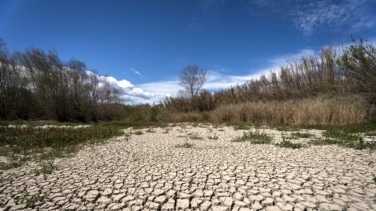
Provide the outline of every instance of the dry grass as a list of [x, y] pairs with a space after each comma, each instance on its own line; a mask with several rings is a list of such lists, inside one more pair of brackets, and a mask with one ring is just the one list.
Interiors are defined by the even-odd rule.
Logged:
[[362, 123], [368, 121], [369, 110], [366, 106], [367, 104], [364, 98], [357, 96], [350, 96], [346, 97], [337, 97], [333, 98], [327, 97], [314, 97], [297, 100], [278, 101], [256, 102], [251, 102], [222, 106], [212, 111], [205, 113], [175, 113], [167, 117], [168, 120], [174, 122], [192, 122], [205, 120], [213, 122], [222, 122], [235, 123], [244, 122], [252, 124], [275, 125], [289, 124], [298, 125], [341, 125]]

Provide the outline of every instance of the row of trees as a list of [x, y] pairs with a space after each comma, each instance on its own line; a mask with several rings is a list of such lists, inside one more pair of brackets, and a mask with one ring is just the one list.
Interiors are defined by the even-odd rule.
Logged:
[[78, 60], [72, 59], [67, 62], [61, 61], [56, 52], [52, 51], [46, 52], [40, 49], [31, 48], [23, 52], [9, 52], [4, 41], [0, 39], [0, 119], [6, 120], [19, 119], [55, 119], [61, 121], [85, 121], [105, 119], [111, 119], [117, 117], [121, 118], [121, 109], [114, 109], [120, 106], [121, 99], [119, 90], [114, 89], [107, 83], [100, 82], [96, 74], [91, 74], [86, 71], [86, 65], [82, 62]]
[[[280, 68], [279, 72], [272, 72], [268, 75], [264, 75], [257, 79], [252, 80], [244, 84], [217, 92], [212, 94], [206, 90], [199, 91], [205, 81], [198, 79], [206, 77], [206, 71], [200, 69], [196, 66], [183, 69], [180, 79], [184, 92], [191, 95], [183, 95], [173, 98], [169, 98], [164, 101], [164, 105], [170, 110], [179, 112], [204, 111], [209, 111], [221, 106], [226, 105], [239, 103], [265, 101], [281, 101], [293, 99], [299, 99], [321, 95], [336, 95], [359, 94], [365, 96], [371, 105], [376, 105], [376, 48], [372, 43], [368, 43], [361, 40], [357, 43], [355, 42], [341, 51], [337, 51], [330, 47], [323, 49], [318, 57], [314, 55], [302, 58], [298, 60]], [[194, 78], [190, 75], [196, 75]]]

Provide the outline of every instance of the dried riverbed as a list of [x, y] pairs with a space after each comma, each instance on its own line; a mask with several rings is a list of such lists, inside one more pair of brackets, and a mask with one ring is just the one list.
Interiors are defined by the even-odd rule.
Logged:
[[[5, 171], [0, 176], [0, 210], [34, 209], [45, 210], [271, 210], [376, 210], [376, 184], [373, 176], [376, 172], [376, 152], [345, 148], [333, 145], [321, 146], [311, 146], [298, 149], [282, 148], [272, 145], [257, 145], [246, 142], [232, 142], [233, 138], [243, 136], [244, 130], [235, 130], [231, 127], [214, 127], [210, 125], [193, 126], [189, 125], [178, 125], [165, 128], [141, 129], [143, 130], [128, 129], [124, 131], [131, 135], [116, 138], [103, 145], [87, 146], [72, 158], [56, 159], [52, 165], [59, 167], [50, 174], [44, 173], [36, 174], [36, 169], [41, 168], [37, 164], [31, 163], [22, 167]], [[267, 129], [261, 130], [273, 137], [274, 143], [282, 141], [282, 131]], [[318, 138], [322, 132], [313, 130], [308, 132]], [[305, 143], [307, 139], [300, 139], [295, 141]]]

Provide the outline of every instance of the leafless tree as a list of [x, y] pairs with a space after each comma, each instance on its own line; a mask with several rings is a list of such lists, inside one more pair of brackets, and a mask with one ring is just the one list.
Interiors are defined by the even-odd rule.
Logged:
[[203, 86], [207, 79], [207, 71], [203, 69], [200, 69], [199, 66], [195, 65], [190, 65], [182, 69], [179, 80], [180, 82], [180, 87], [181, 85], [183, 89], [181, 92], [183, 95], [188, 97], [192, 99], [195, 95], [196, 97], [198, 93]]

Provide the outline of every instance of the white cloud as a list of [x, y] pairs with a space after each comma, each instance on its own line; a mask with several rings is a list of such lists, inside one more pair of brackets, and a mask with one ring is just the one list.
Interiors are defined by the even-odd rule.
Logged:
[[299, 60], [303, 57], [306, 57], [311, 56], [316, 54], [316, 52], [314, 50], [310, 49], [303, 49], [296, 53], [292, 54], [288, 54], [277, 56], [269, 60], [269, 62], [273, 65], [273, 69], [276, 68], [280, 68], [278, 67], [283, 66], [287, 64], [285, 63], [292, 62]]
[[121, 98], [124, 99], [124, 103], [129, 104], [151, 103], [154, 97], [156, 96], [153, 93], [146, 91], [139, 87], [137, 87], [129, 81], [124, 79], [120, 80], [117, 79], [111, 76], [101, 76], [97, 74], [87, 70], [87, 74], [92, 77], [96, 77], [98, 81], [98, 87], [103, 86], [103, 84], [107, 83], [113, 88], [117, 89], [121, 94]]

